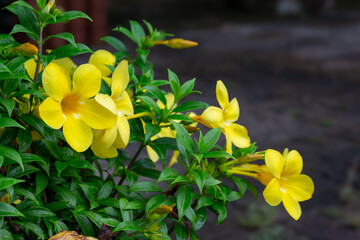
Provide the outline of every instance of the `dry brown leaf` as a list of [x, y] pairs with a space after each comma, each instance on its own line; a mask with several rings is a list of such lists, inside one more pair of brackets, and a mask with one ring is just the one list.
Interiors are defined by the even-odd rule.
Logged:
[[74, 231], [66, 231], [64, 230], [59, 233], [51, 237], [49, 240], [99, 240], [97, 239], [92, 237], [88, 237], [81, 235]]

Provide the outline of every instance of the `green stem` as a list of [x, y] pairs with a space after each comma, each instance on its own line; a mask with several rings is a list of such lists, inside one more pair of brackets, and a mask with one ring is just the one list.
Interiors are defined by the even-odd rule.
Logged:
[[[134, 164], [140, 154], [144, 148], [145, 148], [146, 144], [141, 144], [138, 150], [135, 154], [133, 158], [129, 164], [127, 168], [127, 170], [130, 170], [131, 168]], [[124, 173], [123, 173], [120, 181], [118, 185], [122, 185], [122, 184], [124, 181], [126, 177], [126, 173], [124, 170]]]
[[[43, 39], [43, 27], [40, 27], [39, 37], [38, 46], [38, 55], [42, 55]], [[37, 83], [39, 72], [41, 61], [40, 57], [38, 57], [37, 62], [35, 73], [34, 80], [35, 83]]]

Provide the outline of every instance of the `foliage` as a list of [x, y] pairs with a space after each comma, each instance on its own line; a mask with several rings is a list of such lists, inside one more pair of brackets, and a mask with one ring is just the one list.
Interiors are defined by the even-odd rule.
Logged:
[[[272, 149], [268, 154], [256, 151], [257, 147], [250, 140], [245, 127], [235, 123], [239, 117], [239, 107], [236, 98], [229, 102], [226, 86], [220, 80], [215, 91], [221, 108], [213, 107], [201, 101], [186, 101], [186, 96], [200, 92], [194, 90], [195, 79], [182, 82], [175, 73], [168, 69], [168, 80], [156, 80], [153, 65], [148, 59], [152, 47], [163, 45], [178, 49], [196, 46], [195, 42], [178, 38], [164, 40], [171, 35], [153, 28], [150, 23], [130, 21], [130, 28], [118, 27], [113, 31], [123, 34], [136, 44], [135, 56], [131, 54], [121, 40], [112, 36], [101, 38], [115, 49], [114, 54], [103, 50], [94, 53], [87, 46], [75, 42], [72, 33], [62, 33], [50, 36], [43, 36], [44, 29], [49, 25], [66, 22], [78, 18], [91, 19], [84, 13], [77, 11], [60, 12], [53, 1], [37, 0], [37, 10], [24, 1], [16, 1], [4, 8], [18, 16], [19, 22], [10, 33], [0, 35], [0, 233], [1, 239], [47, 239], [63, 230], [75, 230], [84, 235], [106, 239], [169, 239], [172, 234], [178, 239], [197, 239], [196, 232], [204, 226], [209, 210], [218, 216], [217, 225], [227, 218], [227, 206], [229, 202], [239, 201], [248, 189], [257, 197], [257, 191], [250, 183], [234, 174], [253, 177], [266, 185], [273, 182], [279, 186], [287, 179], [279, 173], [292, 171], [292, 156], [296, 154], [297, 168], [290, 175], [299, 178], [302, 166], [301, 156], [292, 151], [280, 158]], [[289, 195], [297, 203], [311, 198], [314, 183], [306, 177], [306, 187], [292, 179], [295, 186], [306, 189], [296, 194], [286, 194], [287, 210], [292, 213], [297, 206], [289, 206]], [[70, 43], [48, 52], [43, 51], [43, 44], [51, 38], [62, 38]], [[77, 67], [69, 58], [83, 53], [92, 53], [89, 63]], [[11, 36], [20, 33], [25, 34], [37, 44], [19, 43]], [[211, 129], [204, 135], [196, 125], [197, 121]], [[226, 147], [217, 145], [222, 132], [226, 137]], [[222, 181], [229, 178], [238, 187], [234, 190]], [[272, 206], [285, 197], [279, 189], [276, 202], [267, 200]], [[139, 148], [135, 153], [127, 149], [128, 142]], [[201, 116], [188, 111], [207, 108]], [[249, 164], [254, 161], [266, 159], [263, 165]], [[142, 153], [146, 148], [149, 156], [144, 158]], [[172, 160], [168, 156], [169, 151], [173, 153]]]

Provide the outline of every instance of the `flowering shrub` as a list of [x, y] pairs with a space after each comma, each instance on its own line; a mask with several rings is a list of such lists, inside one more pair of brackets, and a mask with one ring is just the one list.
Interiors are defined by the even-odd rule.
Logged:
[[[236, 123], [239, 118], [239, 104], [235, 97], [230, 102], [225, 84], [219, 80], [215, 91], [220, 107], [211, 106], [201, 101], [185, 101], [184, 97], [199, 92], [194, 90], [195, 79], [182, 83], [174, 72], [168, 70], [168, 80], [156, 80], [152, 63], [147, 59], [151, 48], [161, 44], [176, 49], [194, 47], [198, 43], [178, 38], [164, 40], [171, 35], [153, 28], [150, 23], [144, 21], [147, 33], [138, 22], [130, 21], [130, 29], [119, 27], [114, 29], [132, 40], [136, 45], [136, 56], [130, 55], [123, 43], [115, 37], [107, 36], [101, 39], [116, 49], [113, 54], [103, 49], [93, 52], [87, 46], [75, 42], [71, 33], [61, 33], [50, 36], [43, 36], [44, 28], [52, 24], [65, 22], [78, 18], [91, 19], [84, 13], [77, 11], [62, 12], [56, 8], [55, 1], [36, 0], [37, 10], [23, 1], [16, 1], [5, 8], [18, 16], [20, 24], [15, 24], [11, 34], [0, 34], [0, 171], [0, 239], [84, 239], [141, 239], [169, 239], [172, 234], [178, 239], [197, 239], [196, 232], [205, 224], [209, 210], [217, 214], [219, 224], [227, 218], [227, 203], [240, 200], [248, 189], [257, 197], [257, 190], [242, 176], [254, 178], [266, 186], [262, 194], [269, 205], [275, 206], [282, 202], [291, 217], [297, 220], [301, 215], [300, 202], [311, 198], [315, 187], [310, 177], [301, 174], [303, 163], [301, 155], [297, 151], [285, 149], [283, 154], [271, 149], [259, 152], [250, 139], [245, 127]], [[43, 43], [52, 38], [62, 38], [70, 43], [50, 51], [43, 51]], [[70, 58], [83, 53], [92, 53], [88, 62], [77, 67]], [[11, 35], [23, 33], [36, 42], [38, 46], [28, 43], [18, 43]], [[234, 182], [238, 189], [231, 188], [221, 181], [227, 178]], [[127, 150], [128, 143], [132, 143], [139, 148], [135, 153]], [[217, 145], [222, 133], [226, 139], [226, 146]], [[201, 124], [208, 128], [205, 134], [198, 129]], [[201, 115], [194, 114], [195, 109], [205, 109]], [[143, 152], [146, 147], [149, 157], [143, 157]]]

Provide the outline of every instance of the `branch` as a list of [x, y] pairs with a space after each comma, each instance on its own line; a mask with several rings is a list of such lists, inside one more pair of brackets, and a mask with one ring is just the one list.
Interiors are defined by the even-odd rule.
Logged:
[[[127, 168], [127, 170], [130, 170], [131, 168], [134, 164], [141, 152], [145, 147], [147, 145], [142, 144], [141, 145], [138, 150], [129, 164]], [[124, 170], [124, 173], [123, 173], [120, 181], [118, 185], [122, 185], [122, 184], [124, 181], [126, 177], [126, 173]]]

